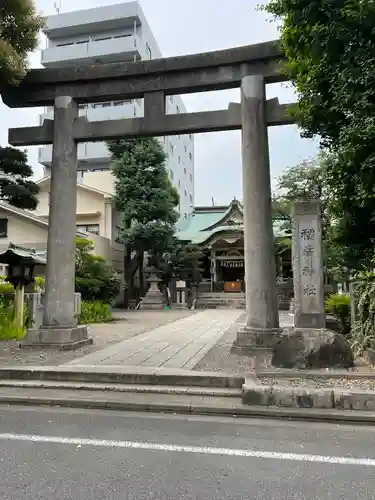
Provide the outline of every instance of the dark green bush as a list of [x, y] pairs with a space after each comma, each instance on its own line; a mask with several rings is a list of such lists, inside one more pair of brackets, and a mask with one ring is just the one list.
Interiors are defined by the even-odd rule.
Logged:
[[100, 301], [104, 303], [111, 303], [119, 293], [120, 289], [120, 280], [118, 275], [111, 266], [107, 264], [103, 258], [92, 253], [94, 248], [90, 240], [83, 238], [77, 238], [76, 243], [76, 261], [75, 288], [76, 292], [81, 293], [82, 300], [89, 301]]
[[332, 314], [339, 323], [340, 333], [346, 335], [350, 333], [350, 297], [346, 295], [338, 294], [333, 294], [328, 296], [325, 303], [326, 312]]
[[100, 301], [82, 301], [81, 308], [81, 313], [79, 317], [79, 324], [83, 324], [100, 323], [108, 322], [112, 320], [112, 314], [110, 306], [108, 303], [104, 303]]
[[15, 322], [15, 315], [14, 304], [5, 304], [0, 302], [0, 340], [20, 340], [24, 338], [26, 334], [26, 327], [19, 327]]

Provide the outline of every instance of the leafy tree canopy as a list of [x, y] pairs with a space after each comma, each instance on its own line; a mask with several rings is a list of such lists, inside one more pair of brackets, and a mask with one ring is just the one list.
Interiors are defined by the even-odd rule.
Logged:
[[375, 60], [374, 44], [375, 0], [270, 0], [265, 9], [281, 21], [281, 40], [287, 56], [287, 70], [298, 95], [298, 105], [295, 115], [305, 137], [321, 136], [321, 146], [329, 148], [331, 154], [326, 166], [326, 181], [330, 194], [335, 200], [332, 210], [339, 223], [337, 229], [337, 241], [359, 259], [370, 260], [375, 239]]
[[142, 274], [144, 253], [147, 252], [155, 256], [163, 254], [172, 242], [175, 224], [179, 216], [176, 208], [179, 202], [178, 192], [172, 185], [165, 166], [166, 155], [159, 140], [154, 138], [112, 141], [107, 144], [112, 156], [112, 169], [115, 179], [115, 194], [114, 199], [116, 208], [122, 215], [122, 224], [120, 237], [125, 246], [125, 254], [124, 263], [127, 294], [131, 294], [135, 274], [138, 268]]
[[35, 3], [31, 0], [6, 0], [1, 2], [0, 11], [0, 87], [6, 84], [17, 84], [26, 73], [28, 61], [28, 53], [33, 51], [37, 48], [38, 42], [38, 33], [44, 23], [44, 19], [36, 14]]
[[286, 221], [283, 229], [291, 232], [291, 214], [294, 201], [307, 201], [316, 199], [320, 199], [322, 206], [322, 213], [324, 221], [329, 217], [328, 211], [331, 200], [329, 194], [325, 181], [325, 167], [327, 156], [322, 154], [315, 158], [306, 160], [295, 166], [287, 168], [278, 179], [277, 191], [273, 198], [273, 205], [274, 219]]
[[[45, 20], [36, 14], [35, 6], [33, 0], [7, 0], [1, 2], [0, 11], [0, 93], [2, 87], [8, 84], [17, 85], [26, 73], [28, 62], [28, 53], [36, 49], [38, 42], [38, 33]], [[0, 199], [22, 209], [35, 209], [37, 205], [38, 186], [30, 180], [32, 176], [32, 169], [27, 163], [27, 154], [12, 147], [0, 147]]]
[[7, 202], [12, 205], [22, 209], [35, 210], [38, 204], [38, 200], [37, 195], [39, 191], [39, 186], [31, 180], [33, 173], [32, 169], [27, 162], [27, 154], [20, 150], [9, 147], [0, 147], [0, 199]]
[[93, 254], [94, 247], [92, 241], [85, 238], [76, 238], [76, 257], [75, 284], [76, 292], [81, 293], [83, 300], [98, 300], [107, 303], [111, 303], [118, 294], [120, 290], [120, 279], [117, 273], [105, 261], [103, 257]]
[[201, 261], [204, 255], [201, 249], [196, 245], [187, 242], [183, 242], [173, 237], [170, 241], [169, 246], [165, 248], [164, 252], [157, 255], [153, 254], [150, 257], [150, 264], [155, 266], [162, 271], [163, 280], [167, 285], [173, 276], [178, 278], [178, 279], [186, 281], [188, 287], [194, 284], [199, 284], [202, 279], [202, 263]]

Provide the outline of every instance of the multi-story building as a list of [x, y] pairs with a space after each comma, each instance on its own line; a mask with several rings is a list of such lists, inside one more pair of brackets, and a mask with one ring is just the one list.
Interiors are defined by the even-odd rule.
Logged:
[[[44, 67], [56, 68], [105, 63], [136, 61], [162, 57], [160, 51], [138, 1], [58, 14], [48, 17], [44, 31], [47, 38], [47, 48], [42, 51], [41, 62]], [[173, 185], [178, 189], [180, 196], [180, 211], [181, 219], [187, 219], [194, 207], [194, 142], [192, 134], [160, 138], [168, 156], [167, 167]], [[78, 181], [94, 188], [113, 193], [113, 179], [110, 169], [110, 155], [105, 143], [79, 143], [78, 150], [77, 177]], [[126, 100], [82, 105], [79, 114], [87, 116], [88, 120], [93, 121], [139, 117], [143, 116], [143, 99]], [[187, 111], [180, 96], [168, 96], [166, 101], [167, 113], [172, 114]], [[52, 161], [52, 146], [46, 146], [39, 149], [39, 161], [45, 168], [44, 173], [48, 177]], [[53, 108], [47, 108], [40, 118], [41, 124], [45, 118], [53, 118]]]

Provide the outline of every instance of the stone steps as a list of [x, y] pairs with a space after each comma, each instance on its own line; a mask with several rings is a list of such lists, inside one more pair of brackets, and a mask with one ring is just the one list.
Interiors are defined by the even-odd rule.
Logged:
[[211, 292], [212, 293], [206, 292], [208, 293], [202, 293], [198, 295], [196, 305], [196, 309], [212, 309], [221, 308], [242, 309], [246, 309], [246, 301], [245, 294], [241, 292], [234, 292], [230, 293], [218, 292], [219, 293]]
[[153, 386], [222, 389], [240, 389], [245, 381], [244, 377], [236, 374], [227, 374], [223, 372], [189, 371], [191, 370], [164, 368], [143, 368], [136, 366], [112, 365], [108, 366], [102, 365], [62, 365], [57, 367], [53, 366], [4, 367], [0, 368], [0, 382], [4, 385], [13, 381], [33, 382], [37, 381], [43, 383], [54, 382], [84, 384], [99, 384], [133, 386]]
[[10, 387], [14, 388], [35, 389], [53, 389], [57, 391], [65, 390], [99, 392], [106, 392], [147, 394], [160, 394], [191, 395], [239, 398], [243, 397], [241, 388], [196, 387], [168, 385], [128, 384], [85, 383], [75, 382], [46, 381], [8, 380], [0, 380], [0, 388]]

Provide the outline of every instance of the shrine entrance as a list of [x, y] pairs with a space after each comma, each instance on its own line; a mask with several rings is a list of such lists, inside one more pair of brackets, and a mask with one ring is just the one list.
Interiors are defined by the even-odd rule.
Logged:
[[[290, 112], [293, 104], [280, 104], [277, 98], [266, 100], [266, 85], [289, 80], [283, 69], [284, 53], [278, 40], [206, 53], [128, 63], [100, 64], [75, 68], [32, 69], [18, 86], [3, 87], [1, 94], [3, 102], [11, 108], [54, 106], [53, 120], [47, 119], [39, 126], [9, 129], [9, 143], [16, 147], [53, 144], [46, 280], [43, 327], [34, 336], [45, 345], [75, 345], [76, 341], [88, 341], [87, 327], [77, 324], [74, 309], [74, 291], [77, 182], [76, 164], [78, 143], [146, 137], [156, 137], [233, 130], [242, 130], [243, 224], [241, 228], [218, 227], [197, 231], [196, 243], [206, 241], [213, 231], [223, 236], [234, 233], [237, 228], [246, 244], [246, 323], [238, 332], [238, 345], [259, 345], [272, 346], [279, 341], [280, 332], [276, 280], [275, 250], [272, 218], [271, 191], [267, 128], [295, 122]], [[241, 88], [241, 103], [230, 102], [225, 109], [171, 114], [166, 111], [166, 97], [180, 94], [225, 90], [232, 88]], [[115, 120], [93, 121], [79, 115], [78, 106], [87, 103], [143, 98], [144, 116]], [[240, 268], [222, 265], [209, 244], [211, 261], [226, 273], [240, 272]]]
[[219, 260], [219, 273], [221, 274], [222, 280], [224, 284], [223, 288], [224, 292], [236, 292], [243, 291], [244, 279], [244, 259], [237, 259], [233, 259], [223, 260]]

